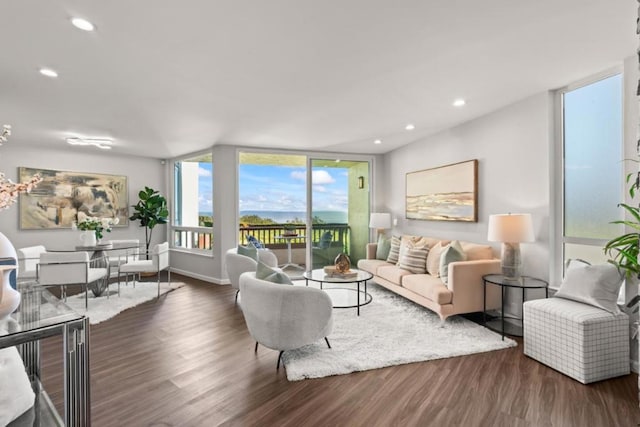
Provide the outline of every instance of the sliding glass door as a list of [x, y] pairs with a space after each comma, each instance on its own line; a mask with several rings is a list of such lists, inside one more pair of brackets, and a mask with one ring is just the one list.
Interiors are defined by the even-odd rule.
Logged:
[[308, 244], [310, 251], [310, 267], [315, 269], [333, 264], [336, 256], [342, 252], [348, 254], [354, 267], [358, 260], [366, 257], [365, 246], [369, 239], [369, 230], [368, 226], [370, 201], [369, 184], [369, 161], [347, 161], [334, 159], [310, 159], [309, 166], [311, 178], [309, 187], [311, 204], [310, 221], [310, 238]]

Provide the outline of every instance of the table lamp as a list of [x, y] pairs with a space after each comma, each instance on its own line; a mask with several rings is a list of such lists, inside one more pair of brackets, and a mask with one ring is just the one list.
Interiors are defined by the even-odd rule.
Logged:
[[488, 234], [488, 240], [495, 242], [502, 242], [501, 259], [502, 274], [508, 278], [515, 279], [521, 277], [522, 263], [519, 243], [530, 242], [534, 242], [534, 233], [532, 221], [530, 214], [496, 214], [489, 217]]
[[377, 230], [378, 237], [383, 234], [385, 229], [391, 229], [391, 213], [371, 213], [369, 227]]

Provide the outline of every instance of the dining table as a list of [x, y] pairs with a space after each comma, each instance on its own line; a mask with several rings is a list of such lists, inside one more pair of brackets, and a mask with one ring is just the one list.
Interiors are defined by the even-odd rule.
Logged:
[[115, 245], [110, 242], [101, 243], [99, 242], [95, 245], [87, 246], [79, 245], [72, 247], [64, 246], [48, 248], [47, 252], [79, 252], [84, 251], [90, 253], [90, 263], [92, 268], [107, 268], [109, 274], [93, 282], [89, 283], [88, 287], [96, 297], [101, 296], [108, 287], [110, 276], [110, 265], [108, 253], [115, 250], [122, 251], [132, 251], [140, 247], [134, 244]]

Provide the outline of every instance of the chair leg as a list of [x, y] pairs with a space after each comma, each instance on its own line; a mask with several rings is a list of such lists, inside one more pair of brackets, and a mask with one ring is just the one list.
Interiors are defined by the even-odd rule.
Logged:
[[332, 348], [329, 341], [327, 337], [324, 338], [329, 349], [331, 349]]
[[279, 354], [277, 364], [277, 370], [279, 370], [281, 360], [282, 356], [282, 355], [284, 351], [280, 351]]
[[88, 310], [88, 293], [89, 289], [88, 288], [88, 284], [85, 284], [85, 310]]
[[258, 343], [256, 340], [254, 351], [254, 353], [257, 353], [258, 347]]
[[160, 294], [160, 271], [158, 271], [157, 278], [157, 297], [159, 300]]
[[238, 295], [239, 293], [239, 289], [238, 289], [235, 295], [235, 303], [237, 304]]

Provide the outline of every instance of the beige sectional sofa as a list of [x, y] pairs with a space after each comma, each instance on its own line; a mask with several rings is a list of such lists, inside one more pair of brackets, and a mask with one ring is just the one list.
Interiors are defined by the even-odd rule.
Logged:
[[[459, 241], [468, 260], [449, 263], [449, 272], [448, 284], [444, 283], [440, 277], [435, 277], [427, 273], [423, 274], [414, 274], [384, 260], [376, 259], [377, 243], [367, 243], [367, 259], [363, 259], [358, 262], [358, 268], [372, 273], [376, 283], [404, 297], [437, 313], [443, 322], [449, 316], [462, 313], [483, 312], [484, 296], [483, 275], [501, 272], [500, 259], [494, 258], [491, 246]], [[439, 241], [443, 247], [451, 242], [443, 239], [404, 235], [402, 239], [425, 245], [432, 249]], [[487, 308], [499, 307], [500, 296], [497, 287], [490, 286], [487, 290]]]

